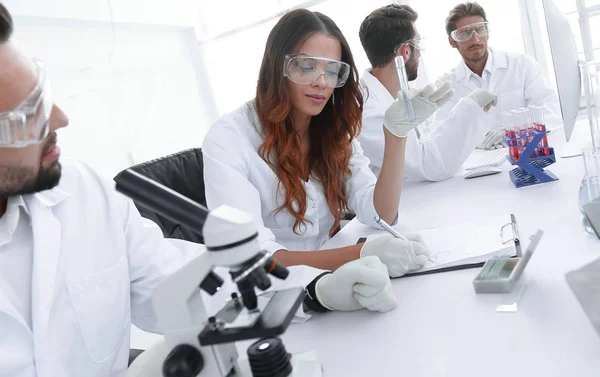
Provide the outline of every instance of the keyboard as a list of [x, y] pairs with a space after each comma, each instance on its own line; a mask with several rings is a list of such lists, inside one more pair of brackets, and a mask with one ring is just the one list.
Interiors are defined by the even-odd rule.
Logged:
[[506, 157], [508, 153], [508, 148], [497, 149], [493, 150], [485, 151], [481, 158], [465, 168], [467, 170], [471, 170], [486, 166], [498, 166], [506, 161]]

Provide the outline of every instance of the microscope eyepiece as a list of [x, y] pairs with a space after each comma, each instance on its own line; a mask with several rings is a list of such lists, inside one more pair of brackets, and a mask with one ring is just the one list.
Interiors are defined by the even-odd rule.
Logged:
[[269, 257], [269, 258], [265, 264], [265, 269], [267, 273], [269, 273], [279, 279], [284, 280], [288, 277], [289, 273], [289, 271], [286, 266], [276, 261], [273, 257]]

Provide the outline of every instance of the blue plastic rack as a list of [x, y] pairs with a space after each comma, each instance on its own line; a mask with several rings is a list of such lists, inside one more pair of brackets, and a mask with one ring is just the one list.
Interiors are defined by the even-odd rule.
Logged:
[[[535, 130], [534, 133], [523, 136], [519, 136], [515, 138], [510, 138], [505, 135], [504, 140], [509, 148], [524, 148], [517, 145], [511, 147], [511, 142], [518, 144], [517, 140], [528, 138], [532, 139], [516, 161], [509, 155], [505, 158], [513, 165], [518, 166], [509, 172], [510, 178], [516, 188], [520, 188], [559, 180], [552, 172], [544, 169], [556, 162], [556, 158], [553, 147], [541, 147], [540, 143], [546, 134], [550, 133], [550, 131], [540, 132]], [[537, 157], [532, 157], [536, 148], [548, 150], [550, 154]]]

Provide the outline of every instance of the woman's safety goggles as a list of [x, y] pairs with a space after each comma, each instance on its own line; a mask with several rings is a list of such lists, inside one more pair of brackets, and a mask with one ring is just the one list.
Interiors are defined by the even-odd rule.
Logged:
[[36, 144], [45, 139], [48, 134], [49, 128], [48, 124], [53, 106], [51, 98], [51, 87], [44, 64], [37, 60], [33, 60], [37, 68], [38, 79], [36, 85], [30, 95], [20, 104], [13, 110], [0, 113], [0, 147], [5, 148], [9, 147], [16, 148], [21, 148], [32, 144]]
[[451, 36], [455, 41], [460, 42], [464, 42], [470, 40], [472, 37], [473, 33], [476, 33], [479, 38], [483, 38], [489, 35], [489, 22], [479, 22], [464, 26], [451, 32]]
[[337, 88], [342, 87], [346, 82], [350, 74], [350, 66], [346, 63], [337, 60], [300, 54], [295, 55], [286, 55], [283, 70], [283, 75], [293, 82], [303, 85], [310, 85], [316, 82], [323, 75], [328, 87]]

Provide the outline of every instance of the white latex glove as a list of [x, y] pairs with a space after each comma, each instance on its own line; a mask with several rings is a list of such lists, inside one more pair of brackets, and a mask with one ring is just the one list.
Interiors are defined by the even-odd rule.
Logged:
[[498, 149], [506, 147], [503, 137], [505, 132], [501, 129], [489, 130], [484, 139], [481, 143], [477, 148], [482, 149], [487, 149], [489, 150], [494, 149]]
[[497, 95], [488, 91], [483, 90], [479, 89], [472, 92], [472, 93], [467, 96], [472, 99], [481, 107], [483, 111], [487, 113], [492, 107], [496, 106], [498, 102]]
[[406, 234], [407, 241], [400, 239], [388, 234], [367, 241], [363, 246], [360, 253], [361, 258], [372, 256], [378, 256], [387, 267], [391, 277], [399, 277], [409, 272], [421, 269], [427, 263], [430, 252], [420, 235], [416, 234]]
[[371, 311], [385, 312], [394, 309], [397, 303], [391, 284], [386, 266], [376, 257], [369, 257], [352, 261], [341, 266], [331, 274], [325, 275], [316, 283], [315, 290], [317, 298], [322, 305], [331, 310], [344, 311], [353, 311], [365, 308]]
[[411, 89], [408, 94], [408, 98], [412, 102], [415, 118], [415, 122], [409, 122], [406, 108], [404, 102], [402, 93], [400, 91], [397, 98], [389, 107], [385, 112], [384, 121], [384, 126], [395, 135], [402, 138], [407, 136], [409, 132], [434, 114], [436, 110], [450, 100], [454, 92], [449, 81], [445, 81], [439, 88], [435, 89], [435, 85], [429, 85], [421, 90], [417, 89]]

